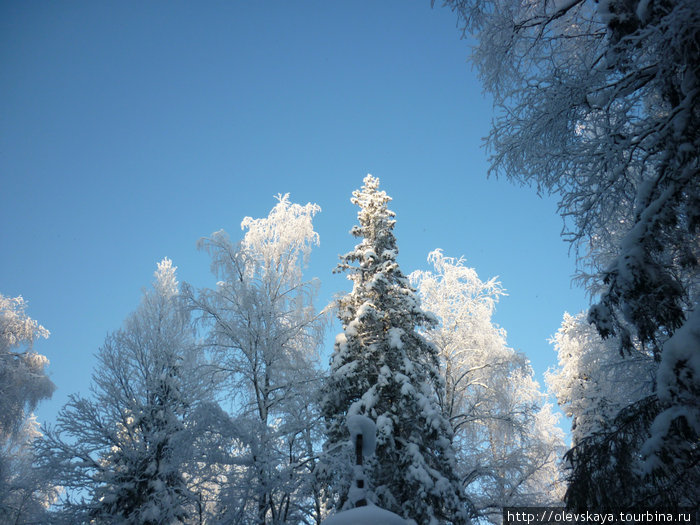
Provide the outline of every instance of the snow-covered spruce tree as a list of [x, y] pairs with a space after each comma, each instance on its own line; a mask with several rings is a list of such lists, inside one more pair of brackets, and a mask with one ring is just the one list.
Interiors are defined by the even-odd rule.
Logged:
[[561, 327], [553, 339], [558, 356], [558, 368], [546, 374], [546, 381], [567, 416], [572, 418], [573, 448], [567, 452], [568, 476], [567, 503], [572, 507], [580, 509], [593, 507], [598, 509], [654, 507], [668, 509], [678, 506], [692, 507], [697, 505], [697, 488], [700, 484], [700, 477], [697, 470], [676, 469], [672, 463], [654, 476], [645, 476], [638, 462], [650, 437], [652, 422], [660, 410], [658, 398], [654, 394], [654, 384], [659, 365], [651, 353], [637, 346], [624, 356], [617, 351], [620, 343], [613, 338], [602, 339], [593, 326], [587, 323], [585, 313], [574, 316], [565, 314]]
[[496, 303], [505, 292], [495, 278], [485, 282], [480, 280], [475, 270], [464, 265], [464, 260], [444, 256], [440, 250], [435, 250], [427, 256], [435, 271], [415, 271], [409, 277], [421, 296], [422, 306], [437, 316], [439, 324], [425, 331], [425, 338], [437, 347], [446, 388], [441, 405], [454, 430], [458, 473], [479, 517], [500, 524], [502, 520], [502, 508], [508, 506], [539, 506], [559, 503], [563, 494], [563, 483], [558, 463], [565, 451], [562, 432], [556, 425], [557, 419], [544, 399], [526, 356], [506, 346], [506, 331], [493, 324], [492, 317]]
[[312, 476], [321, 418], [314, 402], [319, 379], [318, 352], [324, 329], [324, 314], [316, 311], [313, 302], [317, 289], [316, 282], [303, 280], [303, 271], [313, 246], [320, 241], [312, 223], [313, 216], [321, 209], [315, 204], [300, 205], [291, 202], [287, 194], [278, 197], [278, 201], [267, 217], [256, 219], [245, 217], [240, 226], [247, 231], [241, 243], [233, 243], [223, 230], [199, 241], [199, 248], [207, 251], [212, 259], [211, 267], [218, 280], [216, 289], [201, 289], [197, 295], [188, 289], [188, 300], [209, 331], [207, 338], [212, 357], [212, 367], [226, 389], [221, 395], [232, 400], [231, 423], [239, 430], [230, 450], [232, 467], [226, 474], [228, 480], [220, 495], [219, 518], [225, 523], [246, 524], [275, 524], [320, 521], [320, 501]]
[[46, 357], [33, 351], [33, 342], [40, 337], [48, 337], [49, 331], [25, 314], [26, 304], [22, 297], [9, 298], [0, 294], [0, 522], [21, 524], [39, 521], [57, 491], [34, 466], [35, 459], [32, 443], [40, 434], [37, 423], [32, 414], [40, 400], [51, 397], [55, 387], [45, 373], [45, 368], [48, 363]]
[[352, 478], [348, 456], [349, 437], [346, 425], [347, 416], [358, 414], [368, 417], [376, 423], [377, 435], [376, 454], [367, 466], [366, 474], [376, 504], [418, 524], [464, 524], [472, 513], [457, 476], [451, 426], [442, 413], [438, 400], [443, 394], [444, 384], [440, 375], [437, 349], [425, 340], [417, 330], [435, 325], [435, 318], [421, 309], [417, 296], [397, 264], [397, 245], [393, 232], [395, 214], [386, 207], [390, 199], [379, 187], [379, 180], [368, 174], [361, 190], [353, 192], [352, 202], [361, 208], [358, 214], [359, 223], [350, 233], [361, 240], [352, 252], [342, 256], [338, 270], [348, 272], [354, 288], [337, 305], [344, 332], [337, 336], [331, 360], [330, 374], [325, 383], [322, 407], [327, 426], [327, 440], [319, 469], [320, 478], [330, 479], [335, 508], [353, 506], [347, 495]]
[[56, 428], [47, 428], [39, 448], [47, 470], [66, 491], [51, 522], [158, 525], [186, 522], [198, 523], [201, 499], [197, 485], [205, 476], [203, 455], [193, 447], [196, 439], [191, 427], [197, 420], [196, 411], [207, 399], [209, 389], [203, 374], [200, 351], [195, 344], [193, 328], [188, 313], [181, 306], [175, 272], [170, 260], [165, 259], [158, 265], [153, 289], [145, 291], [140, 307], [127, 318], [122, 329], [110, 334], [97, 354], [98, 364], [93, 374], [93, 395], [89, 399], [74, 394], [58, 414]]

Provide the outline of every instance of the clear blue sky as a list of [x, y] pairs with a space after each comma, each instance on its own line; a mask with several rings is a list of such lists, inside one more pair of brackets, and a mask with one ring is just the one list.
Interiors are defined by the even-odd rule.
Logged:
[[96, 349], [135, 307], [159, 260], [168, 255], [178, 267], [178, 278], [199, 287], [214, 285], [207, 256], [194, 248], [198, 238], [222, 228], [238, 238], [243, 216], [264, 217], [274, 204], [274, 194], [290, 192], [292, 202], [316, 202], [323, 208], [315, 222], [322, 244], [313, 254], [309, 274], [322, 280], [319, 308], [349, 285], [343, 276], [331, 275], [339, 254], [350, 250], [356, 241], [347, 233], [356, 220], [356, 209], [348, 200], [367, 172], [379, 177], [396, 213], [399, 261], [405, 273], [427, 268], [426, 254], [438, 246], [449, 256], [464, 255], [483, 280], [497, 275], [510, 294], [499, 303], [495, 321], [507, 330], [509, 344], [529, 355], [538, 376], [557, 360], [547, 340], [557, 329], [564, 311], [576, 312], [588, 305], [583, 291], [569, 285], [576, 265], [560, 235], [561, 225], [554, 200], [537, 198], [533, 190], [486, 177], [487, 156], [480, 143], [490, 127], [491, 108], [468, 61], [469, 49], [456, 27], [456, 16], [446, 8], [430, 8], [430, 1], [290, 2], [87, 1], [65, 2], [1, 2], [0, 15], [0, 293], [29, 300], [29, 314], [52, 332], [36, 349], [50, 358], [50, 374], [59, 389], [38, 411], [39, 420], [51, 422], [70, 392], [87, 393]]

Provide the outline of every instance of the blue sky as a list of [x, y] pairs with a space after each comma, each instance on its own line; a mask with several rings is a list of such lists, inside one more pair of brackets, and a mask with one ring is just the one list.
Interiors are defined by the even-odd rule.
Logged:
[[564, 311], [577, 312], [588, 305], [584, 292], [569, 285], [576, 265], [561, 237], [555, 199], [536, 197], [534, 190], [486, 176], [488, 164], [481, 138], [488, 133], [492, 110], [470, 65], [468, 43], [461, 39], [454, 13], [424, 1], [385, 0], [381, 2], [129, 2], [0, 2], [0, 244], [0, 294], [26, 297], [31, 315], [52, 332], [36, 349], [50, 358], [50, 373], [59, 390], [37, 410], [40, 421], [50, 421], [71, 392], [87, 393], [96, 350], [135, 307], [159, 260], [168, 255], [178, 267], [178, 278], [197, 287], [214, 285], [207, 256], [194, 248], [198, 238], [223, 228], [237, 239], [243, 216], [264, 217], [275, 203], [274, 194], [290, 192], [292, 202], [317, 202], [323, 209], [314, 222], [322, 243], [313, 254], [308, 274], [322, 279], [319, 308], [349, 285], [343, 276], [331, 275], [340, 254], [349, 251], [356, 241], [347, 233], [356, 220], [356, 209], [348, 200], [367, 173], [373, 173], [393, 200], [400, 264], [405, 273], [427, 268], [427, 253], [438, 246], [450, 257], [464, 255], [483, 280], [498, 275], [509, 295], [499, 303], [495, 321], [507, 330], [509, 344], [529, 355], [538, 376], [555, 363], [555, 353], [546, 341], [557, 329]]

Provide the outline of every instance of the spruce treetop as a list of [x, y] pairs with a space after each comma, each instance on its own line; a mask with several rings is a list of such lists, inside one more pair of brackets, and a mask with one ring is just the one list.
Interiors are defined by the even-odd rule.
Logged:
[[388, 249], [396, 249], [396, 243], [393, 234], [388, 235], [393, 229], [395, 225], [395, 213], [387, 208], [387, 203], [392, 200], [384, 191], [379, 191], [379, 179], [369, 174], [364, 178], [362, 190], [354, 190], [351, 202], [359, 207], [358, 216], [359, 226], [354, 226], [351, 232], [353, 236], [365, 238], [364, 244], [371, 244]]
[[[417, 326], [424, 327], [431, 326], [436, 323], [435, 317], [421, 309], [414, 290], [396, 262], [398, 251], [397, 243], [393, 231], [395, 224], [395, 213], [386, 206], [391, 199], [384, 190], [379, 190], [379, 179], [369, 174], [363, 179], [363, 188], [354, 191], [351, 202], [360, 208], [357, 215], [359, 223], [352, 228], [350, 233], [362, 241], [351, 251], [342, 256], [336, 272], [348, 271], [348, 278], [354, 282], [353, 292], [339, 301], [339, 316], [345, 328], [355, 319], [371, 317], [374, 310], [381, 310], [391, 314], [391, 320], [384, 318], [392, 326], [399, 324], [411, 331]], [[383, 331], [387, 333], [391, 326], [385, 326]]]

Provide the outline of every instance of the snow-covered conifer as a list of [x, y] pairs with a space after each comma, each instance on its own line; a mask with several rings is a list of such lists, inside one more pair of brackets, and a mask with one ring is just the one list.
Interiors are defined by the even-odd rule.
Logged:
[[351, 505], [348, 498], [352, 475], [346, 417], [361, 414], [375, 422], [377, 431], [376, 454], [367, 464], [366, 475], [377, 505], [422, 525], [466, 523], [471, 512], [456, 474], [455, 455], [452, 445], [452, 428], [442, 412], [438, 400], [444, 390], [444, 383], [440, 375], [437, 349], [417, 331], [435, 324], [435, 318], [422, 310], [417, 295], [400, 269], [396, 259], [398, 251], [393, 229], [395, 224], [394, 213], [386, 207], [390, 199], [379, 187], [379, 180], [368, 174], [361, 190], [353, 192], [352, 202], [359, 206], [358, 223], [350, 232], [361, 241], [354, 250], [341, 257], [338, 271], [347, 271], [354, 288], [337, 304], [343, 331], [336, 338], [329, 376], [324, 387], [322, 407], [327, 426], [327, 441], [318, 474], [331, 482], [334, 504], [338, 508]]
[[[655, 427], [653, 423], [663, 411], [654, 387], [659, 365], [650, 351], [644, 351], [639, 344], [623, 355], [618, 352], [619, 342], [612, 338], [603, 340], [593, 326], [588, 324], [584, 313], [574, 316], [565, 314], [561, 327], [553, 339], [558, 355], [558, 368], [546, 375], [547, 382], [565, 413], [572, 418], [573, 446], [565, 455], [568, 472], [567, 504], [578, 509], [594, 506], [601, 509], [647, 507], [668, 508], [697, 505], [697, 488], [700, 478], [697, 468], [688, 470], [668, 459], [682, 454], [690, 430], [680, 426], [674, 428], [675, 433], [687, 433], [672, 454], [662, 452], [661, 456], [666, 462], [659, 471], [646, 474], [642, 460]], [[689, 457], [693, 452], [685, 450]]]

